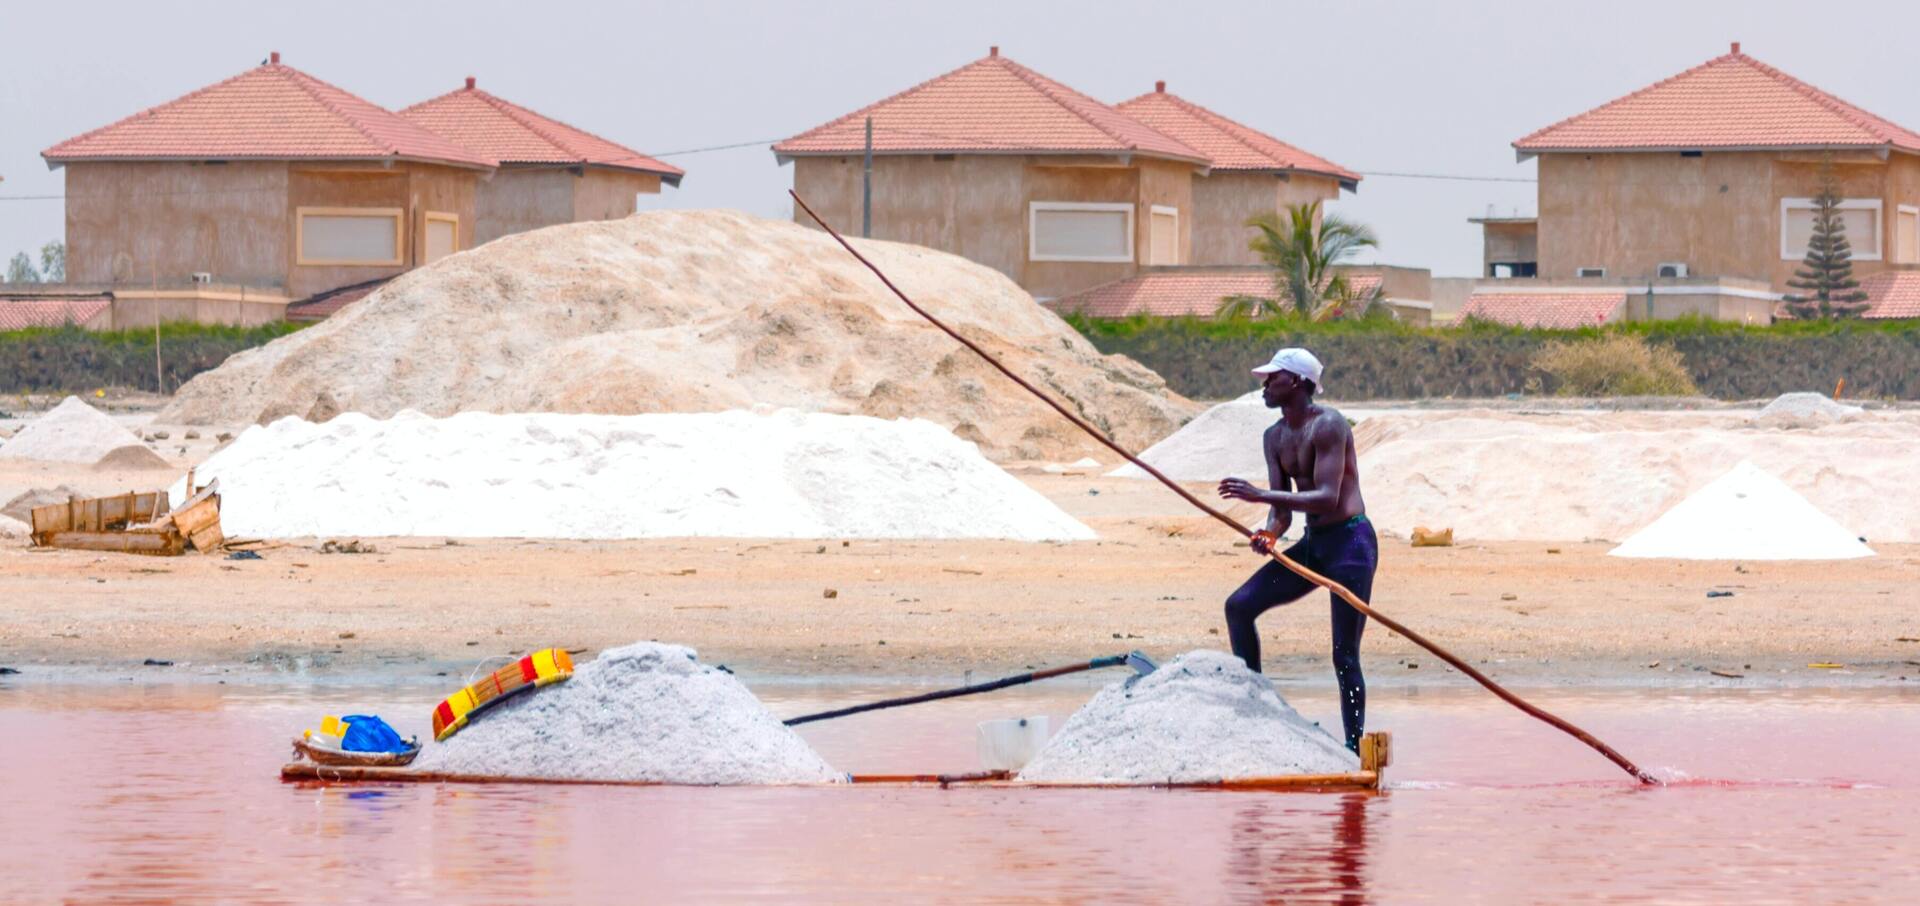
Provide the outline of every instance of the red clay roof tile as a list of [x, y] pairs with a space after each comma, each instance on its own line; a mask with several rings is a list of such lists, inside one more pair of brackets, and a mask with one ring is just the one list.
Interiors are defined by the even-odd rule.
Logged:
[[481, 168], [493, 168], [495, 160], [442, 137], [353, 94], [275, 61], [68, 140], [41, 153], [52, 164], [91, 160], [234, 159], [418, 160]]
[[507, 101], [470, 84], [466, 87], [402, 109], [399, 115], [431, 131], [504, 163], [526, 163], [592, 165], [657, 174], [676, 186], [685, 171], [631, 149]]
[[1920, 318], [1920, 271], [1910, 270], [1895, 270], [1878, 273], [1861, 281], [1861, 288], [1867, 292], [1870, 306], [1863, 316], [1867, 318], [1894, 319]]
[[865, 119], [873, 118], [875, 151], [883, 153], [1134, 153], [1204, 164], [1209, 162], [1207, 155], [1157, 131], [1123, 113], [996, 53], [773, 145], [775, 153], [788, 156], [860, 153], [864, 146]]
[[39, 327], [84, 326], [111, 306], [111, 298], [104, 294], [93, 296], [46, 298], [10, 298], [0, 293], [0, 330], [15, 330]]
[[1154, 91], [1116, 105], [1118, 109], [1141, 122], [1206, 154], [1215, 170], [1262, 171], [1299, 171], [1335, 177], [1351, 187], [1363, 178], [1359, 174], [1165, 91], [1162, 82]]
[[1472, 294], [1461, 310], [1461, 317], [1478, 319], [1506, 325], [1531, 328], [1568, 329], [1594, 326], [1616, 319], [1624, 308], [1626, 297], [1624, 292], [1545, 292], [1477, 292]]
[[1920, 154], [1920, 134], [1874, 115], [1739, 52], [1737, 44], [1734, 51], [1618, 99], [1525, 136], [1513, 144], [1521, 152], [1730, 148], [1865, 148], [1890, 147]]

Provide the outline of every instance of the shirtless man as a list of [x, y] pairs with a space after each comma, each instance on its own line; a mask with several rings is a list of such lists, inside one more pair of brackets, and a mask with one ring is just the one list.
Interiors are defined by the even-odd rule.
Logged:
[[[1341, 413], [1312, 401], [1321, 383], [1322, 365], [1310, 352], [1299, 348], [1280, 349], [1269, 363], [1251, 370], [1262, 377], [1265, 406], [1280, 409], [1283, 416], [1264, 433], [1263, 444], [1271, 491], [1239, 478], [1226, 478], [1217, 487], [1220, 497], [1267, 504], [1272, 508], [1265, 529], [1255, 534], [1252, 549], [1264, 557], [1291, 525], [1294, 510], [1306, 514], [1305, 537], [1285, 552], [1295, 561], [1349, 588], [1361, 601], [1368, 601], [1378, 558], [1376, 533], [1365, 515], [1351, 430]], [[1276, 561], [1269, 561], [1227, 599], [1225, 610], [1232, 650], [1255, 672], [1261, 671], [1260, 641], [1254, 621], [1267, 610], [1303, 597], [1317, 587]], [[1364, 728], [1365, 692], [1359, 652], [1366, 616], [1330, 593], [1333, 662], [1340, 691], [1346, 746], [1356, 752]]]

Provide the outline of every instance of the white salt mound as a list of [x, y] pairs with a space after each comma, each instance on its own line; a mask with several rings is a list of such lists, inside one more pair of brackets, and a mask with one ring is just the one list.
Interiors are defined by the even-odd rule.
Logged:
[[1817, 560], [1848, 559], [1874, 556], [1874, 552], [1855, 535], [1768, 472], [1744, 460], [1725, 475], [1696, 492], [1608, 553], [1618, 557], [1708, 560]]
[[0, 446], [0, 458], [9, 458], [92, 464], [118, 448], [143, 443], [137, 435], [75, 396], [69, 396], [59, 405], [30, 423]]
[[1179, 657], [1145, 677], [1135, 676], [1104, 688], [1074, 715], [1018, 775], [1024, 781], [1117, 783], [1196, 782], [1270, 776], [1357, 771], [1359, 761], [1338, 740], [1294, 711], [1277, 693], [1268, 679], [1249, 670], [1241, 660], [1225, 652], [1197, 650]]
[[[831, 413], [926, 418], [976, 443], [995, 460], [1069, 460], [1103, 448], [909, 309], [823, 231], [732, 211], [650, 211], [618, 220], [565, 224], [508, 236], [405, 273], [315, 326], [239, 354], [184, 384], [157, 420], [166, 424], [244, 424], [307, 413], [324, 394], [342, 410], [387, 417], [409, 408], [442, 417], [463, 411], [604, 413], [714, 412], [768, 405]], [[851, 241], [917, 302], [1132, 449], [1164, 437], [1198, 409], [1150, 370], [1123, 356], [1105, 354], [993, 268], [919, 246], [855, 239]]]
[[383, 421], [352, 412], [318, 425], [292, 417], [249, 429], [198, 467], [196, 480], [221, 482], [223, 528], [229, 535], [251, 537], [390, 536], [530, 537], [598, 539], [695, 536], [793, 538], [992, 538], [1031, 541], [1088, 540], [1096, 535], [1037, 492], [985, 459], [974, 446], [929, 421], [780, 411], [626, 416], [464, 413], [440, 420], [409, 411]]
[[[1234, 476], [1263, 481], [1267, 473], [1262, 446], [1263, 433], [1278, 419], [1278, 411], [1267, 408], [1259, 390], [1209, 408], [1173, 434], [1162, 439], [1139, 454], [1142, 460], [1177, 481], [1209, 481]], [[1131, 463], [1125, 463], [1107, 474], [1112, 477], [1149, 478], [1147, 473]]]
[[16, 540], [28, 537], [31, 531], [29, 524], [0, 513], [0, 539]]
[[1767, 404], [1752, 421], [1758, 427], [1789, 430], [1816, 428], [1857, 417], [1865, 412], [1861, 407], [1837, 403], [1823, 394], [1811, 392], [1798, 392], [1781, 395]]
[[517, 778], [652, 782], [707, 785], [830, 782], [844, 780], [730, 673], [699, 664], [693, 650], [670, 644], [638, 643], [601, 652], [598, 658], [577, 667], [571, 679], [513, 697], [485, 711], [446, 742], [429, 744], [411, 766], [414, 770]]

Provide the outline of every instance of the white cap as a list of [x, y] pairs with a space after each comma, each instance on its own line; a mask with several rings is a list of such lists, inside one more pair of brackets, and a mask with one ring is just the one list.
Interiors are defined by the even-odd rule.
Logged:
[[1279, 350], [1267, 364], [1252, 369], [1252, 373], [1263, 375], [1284, 370], [1311, 381], [1317, 390], [1323, 388], [1322, 379], [1323, 365], [1313, 354], [1303, 348], [1290, 347]]

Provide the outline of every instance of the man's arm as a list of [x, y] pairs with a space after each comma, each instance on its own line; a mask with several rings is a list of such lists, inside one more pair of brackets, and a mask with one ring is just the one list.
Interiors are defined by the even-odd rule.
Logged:
[[[1272, 437], [1271, 430], [1263, 435], [1263, 449], [1268, 469], [1270, 490], [1277, 492], [1289, 492], [1293, 490], [1293, 483], [1280, 461], [1278, 446]], [[1266, 527], [1276, 538], [1285, 534], [1290, 527], [1292, 519], [1292, 510], [1276, 505], [1271, 505]]]

